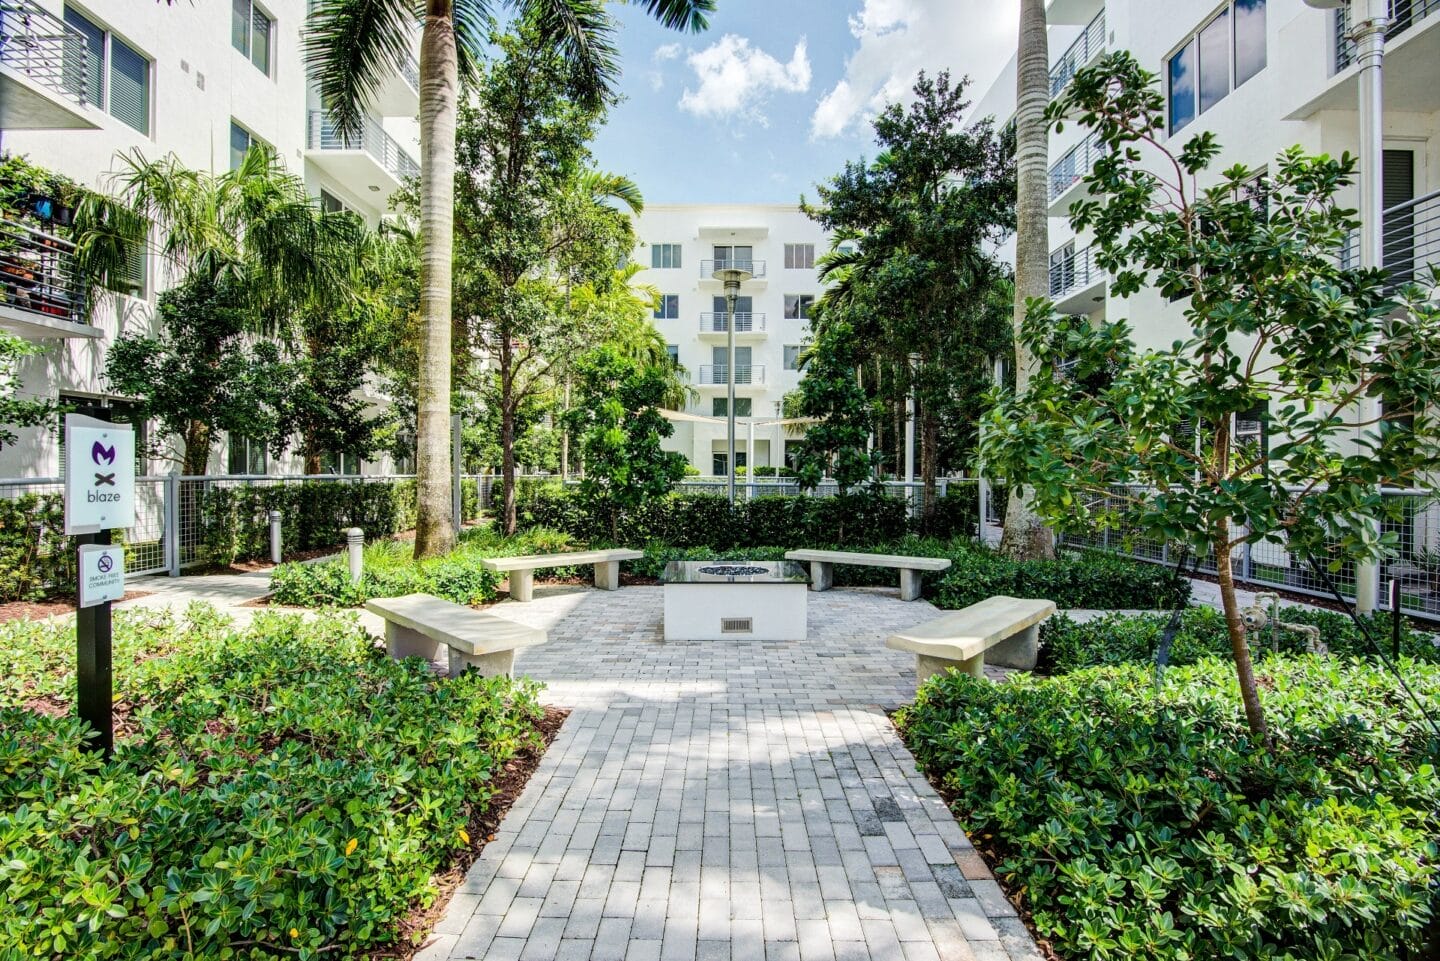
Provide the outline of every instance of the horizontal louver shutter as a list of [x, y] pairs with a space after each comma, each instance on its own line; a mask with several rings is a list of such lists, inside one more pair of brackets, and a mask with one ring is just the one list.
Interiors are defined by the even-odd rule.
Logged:
[[270, 19], [257, 9], [253, 9], [252, 15], [251, 58], [252, 63], [268, 76], [270, 72], [270, 56], [271, 24]]
[[149, 63], [144, 57], [122, 42], [112, 36], [111, 42], [110, 97], [110, 114], [143, 134], [149, 135]]
[[[84, 76], [83, 81], [86, 102], [99, 107], [103, 106], [103, 75], [102, 71], [104, 40], [104, 31], [76, 11], [67, 8], [64, 13], [64, 21], [85, 36], [85, 53], [83, 63]], [[68, 70], [72, 61], [67, 57], [66, 65]]]

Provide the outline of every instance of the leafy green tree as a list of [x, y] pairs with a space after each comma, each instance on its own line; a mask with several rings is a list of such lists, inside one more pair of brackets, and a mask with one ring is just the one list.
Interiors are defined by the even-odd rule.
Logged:
[[829, 320], [829, 312], [840, 309], [821, 302], [813, 318], [816, 334], [802, 356], [804, 374], [791, 405], [786, 408], [787, 415], [810, 419], [796, 469], [802, 486], [813, 490], [828, 473], [844, 492], [872, 478], [880, 455], [868, 449], [877, 411], [859, 380], [859, 371], [865, 362], [867, 349], [850, 324], [843, 319]]
[[[881, 365], [869, 382], [900, 413], [910, 392], [916, 396], [916, 429], [926, 508], [933, 504], [942, 448], [941, 428], [959, 420], [959, 411], [974, 411], [986, 387], [990, 356], [1008, 347], [1007, 325], [990, 307], [993, 289], [1007, 281], [1006, 270], [988, 250], [1013, 227], [1015, 181], [1013, 148], [987, 118], [965, 127], [967, 81], [952, 82], [947, 72], [932, 78], [922, 72], [914, 85], [915, 100], [910, 106], [891, 105], [873, 121], [880, 154], [873, 163], [853, 162], [819, 188], [819, 204], [804, 207], [813, 218], [836, 233], [834, 251], [821, 260], [821, 275], [833, 285], [822, 300], [831, 307], [819, 312], [812, 325], [828, 352], [839, 348], [823, 325], [834, 323]], [[814, 417], [830, 413], [821, 406], [805, 410]], [[894, 432], [897, 449], [904, 426]]]
[[[591, 107], [600, 106], [618, 78], [619, 67], [612, 36], [613, 27], [602, 0], [424, 0], [320, 0], [311, 7], [305, 53], [323, 98], [341, 132], [357, 135], [365, 123], [364, 101], [389, 74], [400, 69], [408, 58], [411, 31], [420, 23], [419, 110], [421, 157], [418, 190], [420, 257], [420, 335], [416, 382], [418, 481], [417, 557], [446, 554], [453, 545], [449, 425], [451, 393], [452, 313], [452, 264], [454, 253], [457, 112], [461, 101], [460, 80], [475, 81], [484, 55], [483, 43], [497, 9], [512, 9], [534, 26], [534, 42], [573, 64], [580, 82], [576, 93]], [[706, 26], [704, 14], [714, 9], [714, 0], [635, 0], [668, 28], [698, 31]]]
[[[1256, 739], [1266, 740], [1267, 730], [1235, 589], [1232, 553], [1244, 543], [1285, 543], [1294, 556], [1330, 566], [1376, 558], [1392, 547], [1393, 535], [1380, 536], [1385, 507], [1380, 485], [1418, 481], [1440, 468], [1440, 309], [1427, 291], [1411, 284], [1390, 295], [1384, 271], [1343, 267], [1338, 254], [1358, 224], [1341, 199], [1356, 170], [1353, 157], [1306, 156], [1298, 147], [1282, 152], [1266, 177], [1240, 164], [1211, 175], [1220, 144], [1206, 131], [1179, 145], [1163, 142], [1163, 99], [1149, 73], [1122, 51], [1078, 75], [1052, 110], [1097, 132], [1106, 150], [1087, 180], [1092, 196], [1071, 211], [1076, 230], [1093, 230], [1098, 264], [1112, 276], [1111, 291], [1123, 297], [1148, 287], [1182, 303], [1188, 331], [1168, 348], [1141, 350], [1123, 320], [1094, 327], [1082, 318], [1059, 317], [1047, 300], [1030, 299], [1021, 338], [1040, 364], [1037, 376], [1016, 392], [1000, 391], [986, 431], [986, 458], [1012, 483], [1032, 486], [1038, 512], [1061, 530], [1100, 525], [1180, 544], [1214, 561], [1248, 724]], [[1269, 446], [1236, 434], [1238, 419], [1264, 420]], [[1366, 397], [1383, 401], [1381, 417], [1367, 421], [1357, 412]], [[1142, 164], [1142, 146], [1164, 162]]]
[[682, 454], [663, 450], [660, 442], [673, 433], [673, 426], [660, 413], [668, 387], [668, 374], [663, 365], [643, 364], [625, 357], [613, 347], [605, 346], [588, 352], [574, 365], [578, 404], [565, 415], [569, 425], [576, 433], [585, 462], [585, 474], [579, 490], [610, 518], [612, 535], [616, 534], [622, 512], [641, 506], [648, 499], [664, 496], [685, 475], [686, 459]]
[[15, 443], [17, 436], [14, 429], [39, 426], [49, 422], [58, 408], [50, 400], [22, 397], [19, 391], [18, 367], [24, 358], [42, 354], [45, 348], [41, 345], [26, 341], [7, 332], [0, 332], [0, 447]]

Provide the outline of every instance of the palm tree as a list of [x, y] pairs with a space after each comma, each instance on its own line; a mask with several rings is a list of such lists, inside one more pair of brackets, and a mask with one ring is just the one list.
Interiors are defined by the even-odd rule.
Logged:
[[[541, 35], [583, 70], [590, 98], [602, 99], [617, 80], [618, 68], [611, 23], [600, 0], [424, 0], [419, 70], [421, 286], [422, 331], [417, 388], [417, 481], [418, 513], [415, 551], [417, 558], [445, 553], [453, 546], [455, 534], [450, 515], [451, 274], [456, 130], [460, 76], [473, 76], [481, 51], [480, 42], [494, 7], [514, 8], [539, 23]], [[417, 5], [411, 0], [318, 0], [311, 14], [305, 54], [339, 130], [356, 133], [364, 122], [363, 103], [388, 73], [399, 69], [408, 53], [409, 36], [416, 24]], [[670, 29], [700, 30], [707, 26], [704, 14], [714, 10], [714, 0], [635, 0]]]
[[[1048, 126], [1044, 115], [1050, 98], [1048, 44], [1045, 0], [1021, 0], [1018, 49], [1016, 142], [1017, 158], [1017, 217], [1014, 322], [1016, 392], [1024, 392], [1036, 365], [1019, 336], [1028, 299], [1049, 296], [1048, 197]], [[1011, 485], [1000, 550], [1008, 556], [1018, 559], [1054, 556], [1053, 536], [1034, 511], [1031, 491], [1016, 485]]]

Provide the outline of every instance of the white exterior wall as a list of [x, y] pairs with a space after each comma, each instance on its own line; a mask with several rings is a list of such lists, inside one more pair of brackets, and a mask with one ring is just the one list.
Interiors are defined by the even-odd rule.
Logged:
[[[1213, 131], [1222, 149], [1202, 187], [1219, 179], [1219, 172], [1239, 162], [1257, 170], [1268, 168], [1283, 149], [1298, 144], [1311, 153], [1358, 154], [1356, 66], [1335, 72], [1335, 12], [1311, 8], [1300, 0], [1267, 0], [1267, 67], [1173, 135], [1173, 150], [1203, 130]], [[1440, 17], [1432, 13], [1389, 42], [1385, 70], [1385, 147], [1411, 149], [1416, 153], [1415, 196], [1422, 196], [1440, 187], [1440, 54]], [[1222, 7], [1222, 3], [1187, 0], [1051, 0], [1050, 59], [1055, 65], [1096, 14], [1105, 11], [1105, 52], [1126, 48], [1163, 83], [1167, 59]], [[1127, 319], [1141, 348], [1162, 348], [1187, 332], [1183, 316], [1184, 302], [1172, 303], [1151, 289], [1125, 299], [1111, 297], [1102, 278], [1093, 288], [1070, 298], [1056, 298], [1062, 312], [1112, 320]], [[977, 103], [974, 117], [992, 116], [1004, 124], [1015, 112], [1015, 64], [1013, 58]], [[1090, 243], [1087, 236], [1076, 237], [1061, 205], [1052, 205], [1049, 244], [1053, 252], [1072, 240], [1078, 251]], [[1051, 167], [1084, 135], [1073, 123], [1051, 137]], [[1000, 253], [1013, 260], [1013, 240]], [[1358, 191], [1353, 191], [1349, 202], [1358, 205]]]
[[[307, 112], [319, 107], [319, 97], [308, 82], [301, 41], [307, 0], [261, 0], [255, 4], [273, 19], [269, 77], [231, 45], [231, 4], [209, 2], [138, 2], [134, 0], [82, 0], [73, 7], [150, 59], [151, 125], [147, 137], [92, 104], [81, 108], [98, 129], [11, 130], [0, 132], [0, 148], [95, 189], [110, 190], [118, 154], [137, 151], [149, 160], [172, 154], [186, 167], [219, 173], [229, 169], [231, 119], [274, 148], [288, 168], [303, 178], [313, 197], [323, 188], [376, 226], [398, 181], [358, 151], [323, 152], [307, 151]], [[95, 339], [45, 338], [46, 354], [26, 362], [22, 369], [22, 394], [53, 399], [62, 394], [103, 398], [109, 396], [102, 378], [108, 346], [120, 332], [150, 329], [157, 292], [171, 283], [162, 265], [148, 257], [146, 297], [106, 296], [89, 319], [102, 335]], [[18, 444], [0, 449], [0, 476], [48, 476], [58, 472], [58, 440], [48, 429], [21, 430]], [[397, 76], [387, 85], [388, 97], [375, 111], [377, 119], [413, 160], [418, 160], [417, 97]], [[292, 455], [270, 462], [270, 472], [301, 472], [300, 459]], [[227, 446], [222, 440], [211, 454], [211, 472], [223, 473], [227, 465]], [[62, 0], [36, 0], [44, 9], [63, 17]], [[167, 471], [173, 465], [152, 461], [151, 470]], [[367, 470], [389, 469], [384, 462], [365, 465]]]
[[[741, 295], [753, 298], [753, 313], [765, 315], [765, 331], [741, 334], [737, 323], [736, 347], [750, 347], [752, 365], [764, 368], [764, 383], [737, 384], [736, 397], [751, 399], [751, 418], [737, 418], [737, 455], [744, 454], [748, 466], [781, 466], [785, 444], [801, 440], [776, 424], [754, 427], [755, 452], [749, 457], [750, 424], [778, 421], [783, 395], [798, 388], [801, 372], [784, 369], [784, 346], [801, 346], [809, 334], [807, 321], [785, 318], [785, 294], [821, 296], [823, 288], [815, 269], [785, 269], [785, 244], [813, 244], [817, 258], [829, 250], [830, 235], [793, 205], [648, 205], [635, 222], [640, 243], [632, 258], [644, 267], [635, 282], [654, 286], [660, 293], [680, 296], [677, 318], [653, 320], [669, 344], [678, 346], [679, 361], [686, 369], [699, 398], [687, 406], [687, 413], [710, 417], [714, 398], [727, 397], [727, 386], [701, 384], [702, 367], [713, 365], [714, 349], [726, 347], [725, 332], [701, 332], [701, 314], [714, 311], [713, 298], [724, 294], [722, 285], [702, 272], [702, 261], [713, 260], [715, 245], [752, 246], [752, 259], [766, 263], [766, 275], [743, 284]], [[726, 450], [726, 424], [680, 422], [665, 447], [682, 452], [703, 475], [712, 474], [714, 452]], [[680, 268], [653, 269], [651, 245], [681, 244], [682, 254]]]

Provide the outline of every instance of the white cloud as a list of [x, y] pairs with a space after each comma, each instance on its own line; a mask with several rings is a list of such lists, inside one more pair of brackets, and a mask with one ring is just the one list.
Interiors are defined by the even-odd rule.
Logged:
[[863, 0], [862, 10], [849, 18], [850, 28], [859, 45], [846, 64], [845, 75], [820, 98], [811, 119], [811, 137], [816, 139], [837, 137], [866, 122], [888, 104], [906, 99], [920, 69], [933, 73], [948, 68], [955, 78], [968, 74], [975, 82], [968, 93], [976, 101], [1014, 52], [1018, 27], [1018, 0]]
[[728, 33], [712, 46], [687, 56], [687, 63], [694, 71], [699, 82], [698, 89], [686, 88], [679, 101], [680, 108], [698, 116], [720, 117], [745, 117], [763, 125], [768, 124], [763, 108], [774, 92], [802, 93], [810, 88], [812, 73], [804, 38], [798, 42], [788, 63], [783, 63], [770, 54], [752, 46], [747, 38]]
[[680, 56], [683, 49], [679, 43], [669, 43], [656, 48], [652, 55], [652, 61], [657, 64], [673, 60]]

